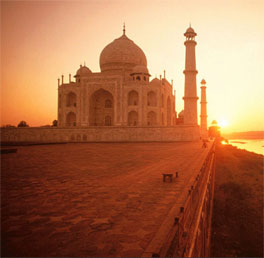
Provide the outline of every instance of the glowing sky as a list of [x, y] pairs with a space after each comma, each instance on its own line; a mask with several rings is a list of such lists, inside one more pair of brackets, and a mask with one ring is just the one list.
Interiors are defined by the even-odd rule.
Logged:
[[67, 82], [69, 73], [74, 75], [80, 64], [85, 61], [87, 66], [94, 72], [100, 71], [99, 64], [99, 57], [102, 50], [106, 45], [122, 34], [122, 24], [126, 21], [126, 35], [145, 51], [148, 62], [148, 68], [153, 78], [162, 74], [166, 69], [166, 77], [169, 81], [173, 78], [176, 91], [176, 109], [179, 113], [183, 107], [184, 77], [183, 73], [185, 53], [184, 40], [183, 34], [190, 22], [197, 33], [196, 59], [198, 72], [197, 79], [198, 96], [200, 96], [200, 82], [203, 77], [207, 82], [208, 116], [208, 125], [213, 119], [227, 123], [225, 131], [234, 131], [264, 130], [264, 85], [263, 81], [264, 69], [264, 20], [263, 16], [264, 8], [264, 0], [223, 0], [219, 1], [203, 0], [188, 1], [184, 0], [139, 0], [126, 1], [122, 0], [91, 0], [87, 1], [1, 1], [1, 124], [17, 124], [23, 119], [31, 126], [50, 124], [57, 118], [57, 78], [63, 73]]

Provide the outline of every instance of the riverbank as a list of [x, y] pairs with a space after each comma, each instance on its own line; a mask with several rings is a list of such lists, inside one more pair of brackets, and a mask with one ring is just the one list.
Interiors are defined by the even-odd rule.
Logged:
[[212, 257], [263, 257], [263, 155], [257, 154], [243, 150], [238, 149], [230, 145], [218, 145], [216, 151], [216, 166], [215, 189], [214, 203], [212, 223], [212, 231], [211, 254]]

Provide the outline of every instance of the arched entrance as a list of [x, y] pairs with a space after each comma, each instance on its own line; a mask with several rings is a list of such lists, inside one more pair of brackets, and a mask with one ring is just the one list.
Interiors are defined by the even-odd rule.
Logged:
[[156, 93], [153, 92], [153, 91], [149, 91], [151, 92], [148, 92], [147, 97], [147, 105], [150, 106], [155, 106], [153, 107], [157, 106], [157, 102]]
[[150, 111], [147, 115], [147, 122], [148, 126], [154, 126], [156, 125], [157, 117], [156, 113], [152, 111]]
[[134, 106], [138, 105], [139, 99], [138, 93], [134, 90], [133, 90], [129, 92], [128, 97], [128, 105], [130, 106]]
[[110, 92], [103, 89], [101, 89], [96, 91], [92, 94], [90, 98], [89, 115], [89, 122], [90, 126], [109, 126], [113, 125], [114, 117], [114, 101], [113, 96]]
[[76, 126], [76, 114], [73, 112], [69, 112], [66, 117], [66, 125], [69, 126]]
[[76, 107], [77, 98], [75, 93], [71, 92], [67, 94], [66, 106], [69, 107]]
[[128, 114], [128, 125], [131, 126], [137, 126], [138, 124], [138, 113], [135, 111], [130, 111]]

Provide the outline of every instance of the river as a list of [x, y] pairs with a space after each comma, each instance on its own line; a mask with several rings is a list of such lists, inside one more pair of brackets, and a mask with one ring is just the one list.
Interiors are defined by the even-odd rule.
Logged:
[[237, 148], [244, 149], [248, 151], [255, 152], [255, 153], [264, 155], [264, 139], [230, 139], [229, 141], [229, 145], [230, 144], [237, 147]]

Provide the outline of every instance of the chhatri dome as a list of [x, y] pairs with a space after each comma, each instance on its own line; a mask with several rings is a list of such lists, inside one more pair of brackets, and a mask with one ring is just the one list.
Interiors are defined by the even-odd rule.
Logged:
[[203, 79], [202, 78], [201, 84], [204, 85], [206, 84], [206, 81]]
[[147, 67], [147, 60], [145, 55], [143, 51], [131, 40], [125, 35], [125, 27], [124, 27], [122, 36], [116, 39], [105, 47], [101, 53], [100, 58], [100, 67], [102, 72], [111, 70], [128, 69], [128, 70], [132, 69], [136, 66], [142, 66]]
[[195, 33], [193, 28], [191, 26], [185, 31], [188, 33]]
[[92, 73], [90, 69], [84, 65], [85, 66], [80, 65], [80, 67], [77, 71], [75, 76], [83, 76], [88, 75]]
[[186, 33], [185, 31], [184, 36], [186, 36], [188, 38], [193, 38], [197, 35], [193, 28], [192, 29], [191, 24], [188, 29], [187, 27]]

